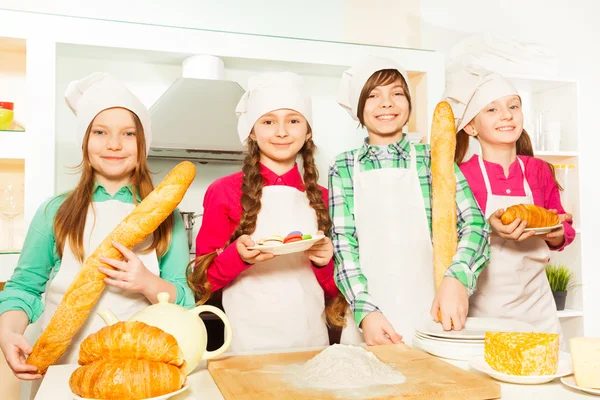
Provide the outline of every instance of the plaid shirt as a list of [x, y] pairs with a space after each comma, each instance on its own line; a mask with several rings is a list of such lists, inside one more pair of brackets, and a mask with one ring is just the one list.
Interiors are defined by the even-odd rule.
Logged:
[[[410, 143], [404, 136], [400, 141], [384, 147], [370, 146], [367, 139], [361, 148], [343, 153], [337, 156], [329, 171], [329, 209], [332, 220], [332, 240], [334, 245], [335, 271], [335, 279], [338, 286], [352, 308], [357, 326], [371, 312], [380, 311], [368, 292], [367, 280], [361, 270], [359, 258], [359, 246], [354, 217], [354, 192], [353, 177], [354, 157], [357, 151], [360, 171], [365, 171], [383, 168], [410, 168]], [[456, 195], [457, 213], [458, 248], [451, 264], [445, 274], [462, 281], [471, 296], [475, 289], [477, 278], [489, 258], [489, 239], [490, 229], [474, 198], [466, 180], [456, 165], [455, 172], [457, 180], [457, 191]], [[426, 211], [430, 233], [432, 221], [431, 204], [431, 158], [429, 145], [417, 144], [415, 148], [418, 174]]]

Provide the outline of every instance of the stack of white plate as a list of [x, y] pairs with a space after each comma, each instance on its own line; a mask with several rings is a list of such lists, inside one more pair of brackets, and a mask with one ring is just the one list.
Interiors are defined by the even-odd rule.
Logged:
[[415, 334], [413, 338], [413, 346], [424, 351], [436, 356], [449, 359], [466, 361], [484, 354], [484, 346], [485, 332], [490, 331], [517, 332], [529, 332], [534, 331], [534, 327], [528, 324], [510, 319], [470, 317], [466, 319], [465, 327], [460, 331], [444, 331], [441, 324], [434, 321], [428, 321], [422, 327], [415, 330]]

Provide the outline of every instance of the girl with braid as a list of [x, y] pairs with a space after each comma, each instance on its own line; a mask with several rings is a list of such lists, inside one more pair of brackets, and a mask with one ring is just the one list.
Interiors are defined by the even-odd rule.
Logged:
[[[232, 352], [324, 346], [329, 344], [327, 323], [337, 326], [343, 325], [343, 311], [347, 306], [338, 293], [333, 277], [333, 247], [330, 238], [324, 238], [305, 252], [276, 256], [249, 249], [260, 239], [276, 234], [283, 235], [295, 231], [311, 234], [329, 233], [331, 223], [327, 207], [327, 190], [317, 184], [318, 174], [313, 157], [315, 145], [312, 139], [311, 101], [304, 88], [302, 77], [285, 72], [268, 74], [250, 78], [248, 89], [237, 106], [238, 130], [241, 142], [247, 146], [248, 153], [242, 171], [216, 180], [205, 193], [203, 222], [196, 240], [196, 260], [189, 265], [188, 280], [200, 303], [205, 303], [213, 292], [222, 289], [223, 307], [229, 318], [234, 332], [231, 347]], [[299, 154], [302, 160], [302, 175], [296, 163]], [[326, 311], [326, 298], [330, 300]]]

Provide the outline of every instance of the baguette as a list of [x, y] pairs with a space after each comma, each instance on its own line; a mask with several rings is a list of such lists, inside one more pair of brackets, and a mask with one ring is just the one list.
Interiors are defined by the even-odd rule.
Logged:
[[518, 204], [507, 208], [501, 217], [501, 221], [504, 225], [508, 225], [518, 218], [522, 221], [527, 221], [527, 225], [526, 228], [542, 228], [554, 226], [559, 224], [559, 219], [558, 215], [549, 211], [544, 208], [530, 204]]
[[453, 112], [450, 105], [446, 102], [441, 102], [435, 107], [431, 131], [431, 162], [432, 184], [432, 220], [433, 256], [435, 288], [439, 287], [447, 269], [451, 264], [457, 248], [458, 241], [456, 223], [456, 178], [454, 168], [454, 157], [456, 145], [456, 136]]
[[99, 266], [115, 269], [101, 262], [99, 258], [104, 257], [122, 260], [123, 256], [112, 244], [113, 240], [131, 249], [155, 231], [162, 222], [172, 213], [183, 197], [195, 176], [195, 166], [190, 162], [181, 162], [165, 178], [103, 241], [93, 253], [85, 261], [80, 271], [71, 284], [48, 325], [35, 344], [32, 352], [27, 359], [27, 363], [37, 367], [39, 373], [44, 374], [49, 366], [57, 362], [70, 344], [72, 339], [84, 323], [93, 307], [101, 295], [105, 287], [105, 275], [98, 271]]

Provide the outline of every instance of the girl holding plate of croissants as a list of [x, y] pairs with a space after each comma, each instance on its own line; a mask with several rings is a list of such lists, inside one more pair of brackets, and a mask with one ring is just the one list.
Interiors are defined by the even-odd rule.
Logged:
[[[466, 178], [478, 203], [492, 227], [490, 262], [478, 279], [477, 290], [470, 300], [469, 316], [509, 317], [529, 323], [541, 332], [561, 333], [554, 300], [545, 272], [551, 250], [560, 251], [572, 242], [575, 236], [570, 214], [565, 213], [560, 201], [559, 186], [554, 178], [553, 169], [548, 163], [534, 157], [530, 138], [524, 129], [521, 99], [516, 89], [508, 80], [497, 74], [482, 69], [464, 68], [450, 74], [444, 100], [451, 104], [455, 117], [457, 137], [455, 160]], [[501, 218], [507, 208], [521, 204], [541, 207], [530, 207], [511, 222], [506, 216]], [[538, 219], [542, 226], [558, 226], [551, 233], [539, 234], [534, 230], [525, 230], [528, 225], [527, 217], [531, 220]], [[480, 144], [481, 156], [473, 155], [470, 159], [466, 159], [470, 138], [475, 138]]]
[[[41, 205], [33, 218], [15, 271], [0, 295], [0, 346], [10, 367], [19, 379], [32, 380], [41, 378], [35, 366], [26, 364], [24, 359], [33, 350], [23, 335], [27, 325], [42, 317], [42, 329], [47, 326], [66, 292], [81, 269], [84, 261], [128, 214], [154, 189], [146, 159], [151, 139], [149, 111], [123, 84], [105, 73], [95, 73], [69, 85], [65, 94], [67, 103], [77, 118], [77, 139], [82, 149], [81, 176], [78, 184], [73, 191], [51, 198]], [[189, 259], [186, 235], [181, 216], [173, 212], [155, 232], [131, 251], [117, 242], [112, 243], [124, 256], [124, 260], [101, 259], [115, 269], [100, 268], [107, 286], [85, 322], [57, 364], [77, 363], [80, 344], [88, 336], [106, 325], [96, 312], [108, 308], [121, 320], [127, 320], [135, 313], [156, 302], [158, 293], [169, 292], [171, 301], [186, 307], [194, 305], [193, 295], [186, 282], [185, 267]], [[41, 298], [45, 292], [45, 303]]]

